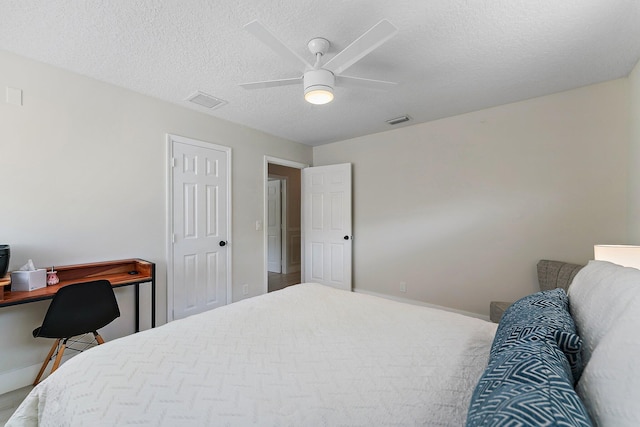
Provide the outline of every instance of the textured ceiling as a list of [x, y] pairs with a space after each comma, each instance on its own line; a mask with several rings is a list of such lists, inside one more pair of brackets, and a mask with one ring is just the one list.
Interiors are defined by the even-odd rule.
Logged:
[[[0, 5], [0, 48], [69, 70], [305, 144], [316, 145], [391, 129], [384, 121], [408, 113], [414, 124], [627, 76], [640, 57], [640, 0], [627, 0], [257, 0], [114, 0], [96, 1], [74, 0], [1, 0]], [[297, 72], [242, 28], [247, 23], [257, 18], [300, 55], [313, 62], [305, 43], [317, 35], [331, 40], [329, 59], [384, 17], [398, 27], [400, 33], [347, 70], [349, 75], [401, 83], [388, 92], [336, 87], [334, 102], [320, 107], [305, 103], [301, 85], [249, 91], [239, 87], [239, 83], [299, 76]], [[229, 102], [211, 111], [184, 101], [198, 89]]]

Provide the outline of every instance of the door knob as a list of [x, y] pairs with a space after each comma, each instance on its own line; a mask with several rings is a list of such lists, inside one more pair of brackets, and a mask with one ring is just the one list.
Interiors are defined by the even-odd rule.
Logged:
[[349, 240], [350, 236], [346, 235], [344, 236], [344, 240]]
[[227, 242], [225, 241], [220, 241], [219, 244], [219, 246], [223, 247], [226, 246]]

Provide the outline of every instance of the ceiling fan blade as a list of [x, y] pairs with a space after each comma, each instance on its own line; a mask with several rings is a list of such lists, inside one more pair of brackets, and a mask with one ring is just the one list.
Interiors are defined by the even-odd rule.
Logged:
[[303, 71], [303, 72], [314, 67], [287, 46], [270, 31], [257, 20], [254, 20], [243, 27], [252, 34], [259, 40], [279, 55], [297, 69]]
[[298, 78], [282, 79], [266, 81], [253, 82], [240, 84], [240, 86], [246, 89], [259, 89], [290, 85], [302, 83], [302, 77], [296, 77]]
[[398, 83], [394, 82], [385, 81], [369, 79], [347, 76], [342, 75], [340, 76], [335, 76], [335, 81], [337, 86], [352, 87], [356, 87], [379, 90], [388, 90], [398, 85]]
[[326, 63], [323, 67], [337, 75], [345, 70], [395, 35], [399, 30], [387, 20], [382, 20], [370, 29], [339, 53]]

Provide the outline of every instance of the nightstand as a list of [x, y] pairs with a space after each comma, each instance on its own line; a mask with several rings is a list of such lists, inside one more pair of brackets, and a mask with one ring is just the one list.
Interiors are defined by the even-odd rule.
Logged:
[[499, 323], [502, 316], [506, 310], [513, 302], [506, 302], [492, 301], [490, 304], [490, 320], [495, 323]]

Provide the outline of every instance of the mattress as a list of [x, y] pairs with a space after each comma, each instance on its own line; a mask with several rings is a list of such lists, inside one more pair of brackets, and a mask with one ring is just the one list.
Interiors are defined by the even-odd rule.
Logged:
[[316, 284], [303, 284], [246, 300], [112, 341], [75, 356], [31, 391], [6, 426], [121, 426], [131, 425], [164, 426], [252, 425], [269, 426], [368, 426], [400, 425], [459, 426], [464, 424], [472, 391], [486, 364], [496, 325], [482, 320], [436, 309], [400, 303], [377, 297], [343, 291]]

